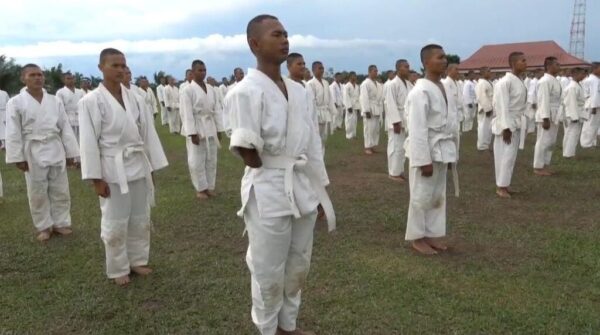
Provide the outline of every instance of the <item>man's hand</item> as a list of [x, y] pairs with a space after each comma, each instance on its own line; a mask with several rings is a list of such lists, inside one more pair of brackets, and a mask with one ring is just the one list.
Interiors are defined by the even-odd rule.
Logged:
[[171, 112], [171, 107], [167, 107], [167, 111], [170, 112]]
[[164, 102], [160, 102], [161, 106], [164, 107], [165, 107], [165, 103]]
[[537, 104], [535, 103], [532, 104], [532, 109], [535, 110], [537, 109]]
[[433, 164], [429, 164], [429, 165], [422, 166], [420, 167], [421, 171], [421, 175], [424, 177], [431, 177], [433, 174]]
[[220, 142], [222, 139], [222, 132], [217, 132], [217, 137]]
[[371, 116], [371, 112], [366, 112], [365, 115], [367, 119], [371, 119], [372, 115]]
[[352, 108], [348, 108], [347, 111], [350, 115], [351, 114], [353, 113], [353, 109]]
[[200, 141], [199, 136], [196, 134], [192, 135], [190, 135], [192, 143], [195, 145], [199, 145]]
[[396, 122], [398, 123], [393, 123], [393, 130], [395, 134], [400, 134], [402, 130], [402, 123], [400, 122]]
[[69, 167], [75, 167], [75, 162], [74, 158], [66, 158], [66, 166]]
[[96, 194], [102, 198], [106, 198], [110, 197], [110, 189], [108, 185], [104, 180], [100, 179], [94, 179], [93, 182]]
[[473, 104], [469, 103], [467, 106], [469, 107], [467, 108], [471, 108], [469, 109], [473, 108]]
[[543, 121], [542, 126], [544, 130], [546, 130], [550, 129], [550, 119], [548, 118], [544, 118]]
[[487, 112], [486, 111], [485, 116], [489, 118], [490, 117], [492, 117], [493, 113], [493, 111], [491, 110]]
[[244, 161], [245, 165], [246, 165], [252, 168], [259, 168], [262, 166], [262, 162], [260, 158], [256, 149], [249, 149], [240, 147], [236, 147], [237, 150]]
[[597, 112], [597, 108], [593, 108], [591, 112], [591, 114], [595, 115]]
[[507, 145], [511, 145], [512, 133], [510, 129], [504, 129], [502, 133], [503, 139], [503, 140]]
[[158, 114], [153, 114], [153, 118], [156, 119], [157, 115]]
[[570, 122], [574, 123], [578, 123], [578, 120], [573, 120]]
[[22, 161], [24, 162], [19, 162], [15, 164], [17, 168], [23, 172], [28, 172], [29, 170], [28, 164], [27, 161]]

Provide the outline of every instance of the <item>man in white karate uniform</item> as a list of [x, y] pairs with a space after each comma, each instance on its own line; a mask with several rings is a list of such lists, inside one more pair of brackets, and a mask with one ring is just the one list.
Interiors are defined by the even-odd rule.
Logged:
[[496, 194], [502, 198], [510, 198], [512, 192], [510, 188], [514, 166], [516, 161], [518, 150], [523, 148], [526, 131], [527, 120], [525, 116], [525, 111], [527, 107], [527, 89], [521, 79], [522, 74], [527, 68], [527, 63], [523, 52], [512, 52], [509, 56], [509, 64], [512, 70], [505, 75], [499, 82], [495, 88], [493, 96], [493, 108], [496, 114], [492, 121], [492, 131], [495, 136], [493, 145], [494, 151], [495, 174], [497, 187]]
[[215, 89], [205, 83], [206, 69], [205, 63], [199, 60], [193, 60], [191, 68], [193, 80], [181, 93], [181, 107], [183, 118], [183, 133], [186, 137], [186, 145], [188, 157], [188, 164], [192, 182], [196, 192], [196, 197], [200, 200], [205, 200], [216, 195], [215, 191], [219, 142], [223, 128], [221, 115], [217, 115], [217, 94]]
[[365, 79], [360, 86], [360, 102], [363, 119], [364, 135], [364, 143], [365, 153], [368, 155], [372, 155], [375, 151], [375, 149], [379, 143], [380, 133], [380, 119], [383, 113], [383, 85], [377, 81], [378, 70], [375, 65], [370, 65], [368, 68], [368, 78]]
[[189, 85], [190, 85], [193, 80], [194, 77], [191, 69], [187, 69], [185, 72], [185, 79], [179, 86], [179, 91], [181, 92]]
[[346, 138], [351, 139], [356, 138], [357, 122], [358, 116], [361, 112], [360, 101], [360, 87], [357, 83], [357, 74], [353, 71], [349, 73], [349, 81], [344, 85], [343, 92], [343, 100], [345, 111], [345, 120]]
[[589, 112], [590, 116], [583, 126], [580, 142], [582, 148], [590, 148], [597, 145], [598, 132], [600, 129], [600, 62], [592, 62], [591, 73], [583, 82], [583, 86], [586, 96], [585, 109]]
[[230, 91], [238, 84], [242, 81], [244, 77], [244, 73], [242, 69], [238, 67], [239, 68], [235, 68], [233, 72], [234, 76], [234, 82], [229, 85], [227, 89], [228, 93]]
[[322, 141], [323, 149], [323, 153], [325, 150], [325, 145], [332, 126], [332, 116], [337, 112], [334, 103], [333, 98], [329, 89], [329, 83], [323, 78], [324, 70], [323, 64], [319, 61], [315, 61], [312, 65], [312, 69], [314, 76], [307, 84], [307, 86], [315, 100], [316, 110], [318, 116], [319, 132]]
[[167, 80], [164, 76], [159, 79], [160, 83], [161, 84], [157, 86], [157, 98], [160, 104], [161, 121], [161, 125], [166, 126], [164, 125], [168, 125], [168, 113], [166, 109], [166, 95], [165, 93], [167, 85]]
[[410, 66], [407, 60], [403, 59], [396, 60], [396, 77], [390, 81], [385, 90], [386, 122], [386, 128], [388, 132], [388, 145], [387, 149], [388, 165], [388, 174], [390, 179], [395, 181], [404, 182], [407, 180], [404, 172], [405, 158], [405, 150], [404, 145], [407, 133], [405, 113], [406, 98], [413, 87], [409, 80], [410, 70]]
[[0, 149], [5, 149], [6, 129], [6, 106], [10, 97], [9, 96], [7, 92], [0, 89]]
[[63, 105], [59, 98], [45, 92], [42, 88], [44, 84], [44, 76], [42, 71], [37, 65], [27, 64], [22, 68], [21, 79], [26, 85], [26, 89], [8, 101], [6, 113], [6, 164], [13, 164], [25, 174], [30, 211], [39, 241], [47, 241], [53, 232], [63, 235], [71, 234], [70, 197], [68, 177], [65, 167], [74, 165], [74, 158], [80, 156], [77, 142]]
[[491, 129], [491, 121], [493, 117], [493, 92], [494, 88], [492, 83], [490, 80], [492, 77], [492, 73], [488, 67], [483, 67], [480, 71], [480, 77], [475, 88], [477, 107], [478, 105], [477, 118], [478, 123], [477, 128], [478, 133], [477, 142], [477, 150], [483, 151], [485, 150], [489, 150], [493, 137]]
[[125, 87], [122, 83], [126, 69], [126, 60], [124, 54], [115, 49], [109, 48], [101, 52], [98, 66], [103, 75], [103, 81], [98, 88], [83, 98], [80, 103], [79, 118], [81, 130], [81, 146], [82, 180], [92, 180], [96, 193], [99, 197], [101, 213], [101, 235], [105, 248], [107, 276], [120, 286], [127, 285], [130, 281], [129, 275], [131, 271], [140, 275], [148, 275], [152, 270], [148, 267], [150, 242], [150, 207], [154, 205], [154, 191], [153, 172], [168, 165], [152, 119], [143, 100]]
[[155, 118], [158, 114], [158, 102], [156, 97], [152, 89], [149, 85], [149, 80], [145, 77], [141, 77], [139, 82], [140, 86], [139, 87], [142, 98], [146, 105], [146, 109], [150, 112], [152, 117]]
[[[460, 74], [458, 70], [458, 64], [454, 63], [450, 63], [447, 67], [446, 73], [446, 77], [441, 80], [445, 90], [449, 105], [449, 109], [451, 109], [458, 115], [459, 125], [464, 119], [464, 110], [463, 97], [462, 93], [463, 91], [463, 87], [460, 82]], [[459, 131], [460, 133], [460, 126]]]
[[249, 239], [249, 245], [246, 260], [251, 273], [252, 295], [252, 319], [262, 335], [288, 335], [315, 334], [298, 329], [296, 324], [301, 300], [301, 293], [309, 271], [313, 240], [313, 231], [317, 215], [317, 204], [324, 204], [331, 229], [335, 228], [335, 220], [331, 205], [324, 188], [328, 183], [317, 125], [316, 113], [312, 112], [308, 104], [307, 92], [300, 84], [281, 76], [280, 67], [287, 57], [288, 51], [287, 33], [277, 18], [262, 14], [249, 22], [247, 31], [248, 43], [257, 60], [257, 69], [250, 69], [246, 78], [225, 98], [225, 107], [229, 112], [233, 130], [230, 146], [231, 151], [242, 158], [247, 167], [241, 184], [242, 208], [238, 214], [243, 215]]
[[463, 132], [467, 132], [472, 130], [473, 124], [477, 109], [476, 100], [475, 88], [476, 84], [476, 75], [474, 71], [468, 71], [467, 79], [464, 84], [462, 94], [463, 98], [464, 110], [462, 129]]
[[556, 57], [546, 57], [544, 64], [546, 74], [538, 81], [536, 118], [537, 128], [537, 138], [534, 153], [533, 169], [535, 174], [539, 176], [551, 176], [553, 173], [548, 170], [551, 160], [558, 133], [558, 127], [560, 120], [559, 110], [561, 106], [562, 88], [559, 81], [555, 76], [560, 72], [560, 65]]
[[168, 116], [169, 129], [171, 134], [176, 134], [180, 133], [181, 127], [181, 118], [179, 110], [180, 97], [180, 93], [179, 88], [175, 85], [176, 81], [174, 77], [168, 75], [168, 85], [165, 89], [165, 104]]
[[344, 113], [342, 87], [341, 81], [342, 77], [341, 73], [335, 73], [334, 78], [334, 82], [331, 83], [329, 87], [331, 96], [335, 107], [334, 112], [332, 116], [332, 131], [340, 129], [341, 131], [344, 117]]
[[408, 146], [410, 199], [405, 240], [412, 242], [412, 247], [422, 254], [431, 255], [447, 249], [445, 243], [440, 239], [446, 235], [446, 182], [447, 172], [450, 167], [455, 170], [458, 158], [459, 122], [456, 110], [452, 111], [448, 107], [449, 102], [441, 78], [447, 67], [447, 60], [442, 46], [431, 44], [421, 48], [421, 58], [425, 71], [425, 78], [418, 80], [415, 86], [408, 95], [406, 105], [408, 116]]
[[78, 110], [78, 103], [81, 98], [85, 95], [85, 92], [75, 87], [75, 77], [69, 72], [63, 73], [62, 79], [64, 86], [56, 92], [56, 97], [61, 100], [64, 106], [65, 111], [67, 114], [69, 121], [74, 133], [77, 140], [79, 140]]
[[564, 91], [563, 105], [565, 113], [565, 118], [564, 122], [565, 126], [565, 131], [563, 141], [563, 157], [568, 158], [575, 157], [577, 145], [579, 141], [583, 124], [589, 117], [588, 111], [585, 110], [585, 93], [581, 83], [587, 74], [584, 69], [576, 66], [570, 73], [572, 77], [571, 81]]
[[537, 107], [537, 93], [538, 83], [544, 73], [542, 69], [535, 69], [533, 78], [530, 81], [527, 87], [527, 107], [525, 115], [527, 119], [527, 123], [526, 132], [528, 134], [536, 132], [536, 125], [535, 118]]
[[92, 91], [92, 87], [91, 80], [88, 78], [83, 78], [81, 81], [80, 88], [84, 93], [85, 94], [86, 94]]
[[223, 99], [226, 95], [228, 90], [228, 81], [226, 77], [223, 77], [220, 85], [219, 86], [219, 90], [220, 90], [223, 97]]

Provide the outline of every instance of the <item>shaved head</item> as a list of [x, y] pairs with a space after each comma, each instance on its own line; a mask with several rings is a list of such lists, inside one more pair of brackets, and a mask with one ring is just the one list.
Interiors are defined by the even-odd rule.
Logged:
[[430, 44], [425, 46], [421, 49], [420, 56], [421, 62], [424, 64], [427, 59], [431, 57], [433, 49], [434, 50], [443, 50], [442, 46], [435, 44]]
[[122, 52], [116, 49], [112, 48], [107, 48], [103, 50], [102, 50], [100, 54], [99, 60], [99, 64], [103, 64], [103, 63], [107, 56], [114, 55], [124, 55]]
[[262, 14], [255, 17], [251, 20], [249, 22], [247, 26], [246, 32], [247, 36], [248, 39], [253, 38], [259, 38], [264, 32], [264, 31], [261, 27], [261, 23], [266, 20], [278, 20], [278, 18], [274, 16], [266, 14]]

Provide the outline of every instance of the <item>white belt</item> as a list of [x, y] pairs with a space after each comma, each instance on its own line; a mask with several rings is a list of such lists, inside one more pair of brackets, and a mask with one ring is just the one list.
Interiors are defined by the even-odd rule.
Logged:
[[145, 168], [144, 170], [146, 182], [148, 188], [147, 199], [151, 207], [155, 207], [154, 186], [152, 178], [152, 171], [150, 162], [145, 152], [144, 147], [139, 145], [120, 148], [103, 149], [101, 155], [107, 157], [114, 157], [118, 183], [121, 193], [125, 194], [129, 192], [128, 183], [124, 163], [124, 158], [129, 156], [134, 153], [141, 153], [144, 159], [144, 164]]
[[328, 224], [328, 228], [330, 232], [336, 229], [336, 218], [332, 203], [325, 188], [321, 183], [318, 177], [312, 169], [307, 166], [308, 159], [306, 155], [301, 155], [296, 158], [285, 156], [273, 156], [265, 155], [261, 157], [264, 168], [277, 169], [285, 169], [284, 182], [284, 187], [287, 199], [289, 203], [295, 218], [301, 217], [293, 192], [293, 182], [294, 170], [297, 168], [306, 174], [318, 198], [327, 218]]
[[[52, 140], [60, 140], [60, 136], [56, 133], [46, 134], [48, 135], [43, 135], [31, 133], [27, 133], [23, 135], [24, 142], [25, 140], [25, 145], [24, 149], [27, 154], [33, 159], [33, 154], [31, 151], [31, 146], [32, 142], [48, 143]], [[64, 160], [61, 164], [63, 171], [66, 166], [65, 161]], [[66, 159], [66, 152], [65, 157]]]

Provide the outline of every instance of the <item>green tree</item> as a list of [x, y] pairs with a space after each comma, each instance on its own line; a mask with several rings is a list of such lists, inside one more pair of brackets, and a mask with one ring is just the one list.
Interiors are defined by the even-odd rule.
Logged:
[[448, 61], [449, 65], [451, 63], [457, 64], [460, 64], [461, 61], [460, 56], [459, 56], [455, 54], [447, 54], [446, 57]]
[[21, 66], [15, 63], [14, 59], [8, 57], [4, 55], [0, 55], [0, 88], [8, 92], [11, 96], [17, 93], [23, 85], [20, 80], [20, 76]]
[[59, 64], [43, 71], [45, 78], [46, 90], [51, 94], [55, 94], [57, 90], [63, 86], [62, 79], [63, 73], [63, 68], [61, 62]]
[[157, 86], [160, 85], [160, 78], [165, 77], [168, 75], [163, 71], [161, 70], [157, 72], [156, 72], [153, 74], [154, 82]]

